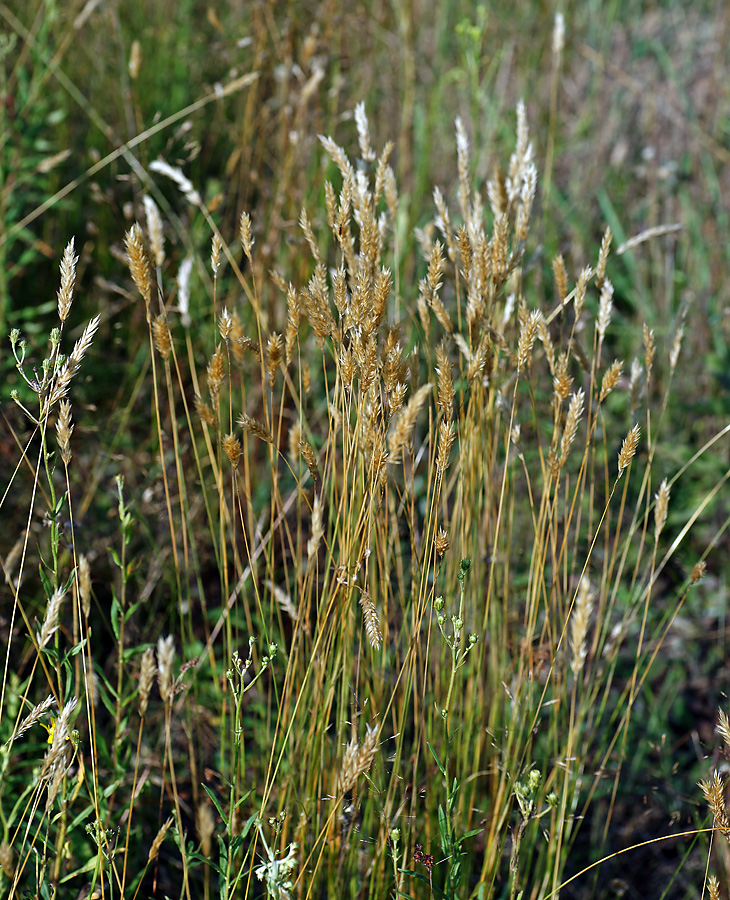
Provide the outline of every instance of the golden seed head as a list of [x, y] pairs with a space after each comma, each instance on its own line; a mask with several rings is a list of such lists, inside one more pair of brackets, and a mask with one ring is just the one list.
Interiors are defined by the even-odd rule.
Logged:
[[666, 522], [668, 511], [668, 503], [670, 492], [666, 477], [662, 482], [655, 496], [655, 508], [654, 512], [655, 526], [655, 541], [658, 540]]
[[242, 247], [247, 258], [248, 258], [250, 263], [252, 259], [252, 249], [254, 242], [251, 231], [251, 219], [248, 213], [244, 211], [241, 215], [239, 226], [239, 235]]
[[171, 334], [166, 320], [163, 315], [157, 315], [152, 323], [152, 328], [153, 340], [155, 347], [160, 355], [164, 360], [168, 359], [172, 349]]
[[366, 634], [370, 645], [376, 650], [381, 648], [383, 635], [376, 607], [368, 593], [364, 591], [360, 599], [360, 604], [363, 611], [363, 616]]
[[599, 290], [603, 288], [606, 275], [606, 266], [612, 240], [612, 233], [610, 227], [607, 226], [603, 236], [595, 276], [596, 285]]
[[517, 368], [518, 372], [522, 372], [529, 362], [537, 333], [538, 324], [543, 314], [537, 310], [533, 310], [530, 314], [522, 326], [518, 342], [517, 357]]
[[143, 200], [147, 225], [147, 229], [153, 261], [158, 268], [162, 266], [165, 258], [163, 225], [159, 210], [153, 199], [147, 195], [144, 195]]
[[244, 413], [238, 417], [237, 423], [246, 431], [261, 440], [269, 443], [273, 443], [273, 438], [270, 431], [267, 426], [256, 418]]
[[81, 554], [79, 557], [78, 572], [79, 596], [83, 613], [86, 619], [89, 617], [91, 604], [91, 582], [89, 561], [85, 555]]
[[157, 644], [158, 666], [158, 683], [162, 700], [166, 702], [172, 697], [173, 679], [172, 672], [175, 654], [174, 639], [171, 634], [165, 638], [160, 637]]
[[706, 574], [707, 566], [705, 561], [701, 559], [693, 568], [690, 577], [690, 585], [692, 586], [699, 582]]
[[70, 439], [72, 435], [74, 427], [71, 420], [71, 403], [66, 400], [61, 400], [59, 407], [59, 414], [56, 424], [57, 440], [62, 459], [65, 466], [70, 465], [71, 457]]
[[211, 398], [216, 405], [224, 376], [224, 356], [221, 348], [219, 344], [210, 360], [207, 369], [208, 388]]
[[556, 289], [560, 301], [564, 304], [568, 291], [568, 276], [566, 266], [562, 255], [558, 255], [554, 260], [552, 266]]
[[213, 235], [211, 249], [211, 268], [214, 276], [216, 278], [221, 264], [222, 244], [222, 240], [217, 230]]
[[450, 540], [448, 531], [442, 527], [440, 527], [434, 539], [434, 549], [441, 559], [450, 548]]
[[57, 297], [57, 306], [59, 319], [61, 323], [65, 322], [70, 312], [76, 280], [76, 266], [79, 258], [74, 254], [74, 240], [72, 237], [65, 249], [60, 266], [61, 278], [61, 282]]
[[140, 718], [144, 718], [146, 714], [151, 689], [157, 670], [155, 659], [154, 651], [150, 646], [143, 652], [140, 669], [138, 696], [139, 701], [138, 705]]
[[209, 426], [214, 427], [216, 424], [217, 420], [215, 412], [203, 401], [201, 397], [196, 395], [194, 402], [196, 412], [200, 420]]
[[706, 781], [702, 780], [699, 784], [706, 801], [713, 815], [715, 828], [721, 832], [726, 839], [730, 840], [730, 824], [725, 803], [725, 783], [723, 778], [715, 771], [711, 779]]
[[223, 449], [231, 464], [234, 469], [237, 468], [240, 458], [242, 450], [241, 444], [238, 438], [231, 434], [227, 434], [222, 440]]
[[608, 395], [615, 387], [621, 375], [623, 363], [616, 359], [605, 372], [602, 380], [598, 403], [602, 403]]
[[283, 357], [283, 344], [281, 334], [274, 333], [269, 336], [267, 344], [266, 361], [266, 366], [269, 377], [270, 384], [273, 388], [276, 374]]
[[618, 477], [620, 478], [624, 471], [629, 465], [635, 454], [638, 446], [640, 435], [640, 428], [637, 423], [630, 431], [623, 442], [621, 450], [618, 456]]
[[142, 230], [137, 222], [129, 230], [125, 237], [125, 245], [130, 273], [137, 288], [148, 306], [150, 302], [152, 282], [150, 259], [143, 237]]

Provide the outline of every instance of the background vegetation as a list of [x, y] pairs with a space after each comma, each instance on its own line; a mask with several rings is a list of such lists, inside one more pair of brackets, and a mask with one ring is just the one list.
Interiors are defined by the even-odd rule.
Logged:
[[729, 752], [714, 732], [727, 685], [726, 603], [728, 437], [730, 12], [723, 3], [636, 3], [348, 4], [40, 2], [0, 4], [0, 330], [1, 416], [2, 691], [0, 695], [0, 890], [3, 896], [76, 897], [518, 897], [696, 897], [711, 872], [727, 883], [727, 836], [713, 835], [700, 779], [720, 827], [725, 798], [708, 780]]

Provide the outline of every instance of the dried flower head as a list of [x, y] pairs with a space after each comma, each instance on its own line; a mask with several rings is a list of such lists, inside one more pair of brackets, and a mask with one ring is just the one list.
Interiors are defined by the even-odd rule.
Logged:
[[450, 541], [448, 531], [442, 527], [440, 527], [434, 539], [434, 548], [439, 557], [442, 558], [449, 549], [450, 545]]
[[56, 425], [57, 440], [62, 459], [65, 466], [69, 466], [71, 459], [71, 455], [70, 440], [74, 427], [71, 421], [71, 403], [63, 399], [59, 405], [59, 413]]
[[146, 714], [151, 689], [157, 670], [155, 659], [154, 651], [150, 646], [143, 652], [140, 668], [138, 696], [139, 702], [138, 706], [140, 718], [144, 718]]
[[91, 582], [89, 561], [85, 555], [81, 554], [79, 557], [78, 570], [78, 576], [79, 596], [83, 613], [87, 620], [89, 616], [91, 607]]
[[145, 301], [146, 305], [150, 304], [152, 283], [151, 268], [149, 256], [144, 240], [141, 227], [136, 222], [129, 230], [125, 237], [125, 244], [129, 267], [134, 283]]
[[638, 446], [640, 435], [640, 428], [638, 424], [633, 427], [624, 440], [621, 450], [618, 456], [618, 477], [620, 478], [624, 471], [630, 463], [634, 456]]
[[60, 266], [61, 278], [61, 282], [57, 297], [57, 306], [59, 319], [61, 323], [65, 322], [70, 312], [76, 280], [76, 266], [79, 258], [74, 254], [74, 240], [72, 237], [65, 249]]
[[171, 698], [173, 679], [172, 672], [175, 654], [174, 639], [172, 635], [165, 637], [159, 637], [157, 646], [158, 664], [158, 683], [162, 700], [166, 702]]
[[166, 320], [163, 315], [157, 315], [152, 323], [152, 329], [154, 345], [160, 355], [164, 360], [168, 359], [172, 349], [172, 345], [170, 331]]
[[366, 635], [371, 646], [376, 650], [380, 649], [382, 642], [382, 631], [376, 607], [370, 596], [367, 592], [363, 592], [360, 600], [360, 604], [363, 610], [363, 616]]

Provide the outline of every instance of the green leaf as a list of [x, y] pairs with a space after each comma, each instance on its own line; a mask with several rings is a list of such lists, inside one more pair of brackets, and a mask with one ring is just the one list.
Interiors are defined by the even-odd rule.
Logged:
[[446, 770], [438, 755], [435, 750], [431, 744], [427, 742], [427, 745], [430, 751], [434, 758], [438, 768], [441, 773], [445, 778], [447, 775]]
[[441, 844], [442, 850], [445, 855], [449, 855], [451, 848], [450, 833], [449, 822], [442, 806], [439, 804], [438, 813], [438, 818]]
[[222, 819], [224, 822], [228, 822], [228, 817], [224, 811], [218, 799], [212, 791], [204, 784], [202, 786], [208, 795]]
[[457, 846], [467, 839], [479, 834], [483, 832], [483, 829], [474, 829], [467, 832], [460, 836], [455, 842]]

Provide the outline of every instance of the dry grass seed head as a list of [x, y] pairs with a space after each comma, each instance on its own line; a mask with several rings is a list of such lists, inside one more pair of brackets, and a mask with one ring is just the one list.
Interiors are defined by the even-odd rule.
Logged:
[[48, 602], [45, 617], [37, 636], [39, 649], [45, 647], [59, 626], [59, 621], [60, 611], [65, 592], [62, 588], [56, 588]]
[[450, 540], [448, 531], [442, 527], [440, 527], [434, 539], [434, 547], [435, 551], [440, 558], [442, 558], [450, 548]]
[[608, 257], [612, 240], [612, 233], [610, 227], [606, 227], [602, 240], [596, 270], [595, 280], [597, 288], [601, 290], [603, 286], [606, 275], [606, 269]]
[[170, 635], [165, 638], [159, 637], [157, 646], [158, 662], [158, 683], [161, 697], [163, 702], [167, 702], [170, 698], [172, 694], [172, 685], [173, 681], [172, 670], [175, 655], [174, 640], [173, 636]]
[[730, 752], [730, 721], [726, 713], [721, 708], [718, 712], [718, 724], [716, 729], [722, 738], [725, 745], [725, 750]]
[[560, 404], [569, 396], [573, 381], [572, 377], [568, 374], [569, 356], [566, 351], [557, 358], [555, 366], [555, 372], [553, 378], [553, 387], [557, 398]]
[[200, 396], [196, 395], [194, 400], [194, 404], [196, 412], [201, 421], [211, 427], [216, 425], [217, 418], [215, 412], [204, 402]]
[[712, 875], [708, 877], [707, 885], [708, 893], [710, 900], [720, 900], [721, 897], [719, 880], [716, 876]]
[[146, 715], [151, 689], [157, 670], [155, 659], [154, 651], [150, 646], [143, 652], [140, 669], [138, 696], [138, 704], [139, 714], [142, 719]]
[[444, 342], [443, 341], [436, 347], [436, 371], [438, 378], [438, 400], [437, 402], [440, 413], [446, 418], [450, 418], [453, 410], [453, 405], [455, 393], [452, 369]]
[[574, 675], [578, 675], [583, 668], [587, 654], [586, 641], [594, 599], [590, 587], [589, 579], [584, 575], [580, 582], [571, 619], [571, 646], [572, 654], [571, 669]]
[[67, 394], [71, 381], [79, 370], [82, 360], [91, 344], [100, 322], [100, 316], [95, 316], [88, 324], [81, 336], [77, 341], [67, 361], [58, 374], [49, 394], [47, 402], [48, 411]]
[[259, 420], [243, 412], [238, 418], [237, 422], [245, 431], [251, 434], [255, 437], [268, 443], [273, 443], [273, 438], [270, 431], [266, 425]]
[[562, 255], [558, 255], [553, 261], [552, 266], [556, 290], [561, 303], [564, 303], [568, 292], [568, 275], [565, 263]]
[[379, 650], [382, 644], [382, 631], [376, 607], [371, 598], [367, 592], [363, 592], [359, 602], [362, 608], [366, 635], [370, 644], [375, 650]]
[[377, 750], [379, 731], [376, 726], [367, 726], [366, 736], [362, 746], [358, 745], [357, 741], [353, 739], [347, 746], [336, 782], [335, 795], [340, 798], [354, 787], [358, 777], [369, 770]]
[[630, 375], [629, 386], [630, 411], [632, 416], [635, 415], [640, 403], [642, 384], [642, 367], [637, 357], [632, 362]]
[[647, 375], [647, 381], [650, 381], [651, 377], [656, 350], [655, 337], [653, 329], [650, 329], [645, 322], [643, 325], [643, 340], [645, 351], [645, 364]]
[[158, 832], [153, 841], [148, 854], [148, 863], [154, 860], [157, 856], [167, 833], [174, 821], [171, 816], [163, 825]]
[[242, 451], [241, 441], [234, 435], [228, 434], [222, 438], [223, 449], [229, 461], [234, 469], [238, 467], [239, 462]]
[[543, 314], [537, 310], [533, 310], [529, 315], [527, 319], [522, 325], [518, 342], [517, 355], [517, 368], [518, 372], [522, 372], [529, 363], [532, 351], [537, 334], [538, 324]]
[[599, 396], [599, 403], [602, 403], [608, 395], [615, 387], [618, 382], [622, 372], [623, 361], [615, 360], [604, 374], [601, 385]]
[[699, 784], [706, 801], [713, 815], [715, 828], [721, 832], [726, 839], [730, 840], [730, 824], [725, 803], [725, 783], [722, 777], [716, 772], [714, 772], [712, 778], [706, 781], [702, 780]]
[[81, 607], [85, 618], [88, 619], [91, 607], [91, 586], [90, 565], [86, 556], [82, 554], [79, 556], [78, 573], [79, 596], [81, 603]]
[[217, 278], [218, 272], [220, 268], [222, 255], [222, 240], [218, 232], [214, 232], [211, 244], [211, 258], [210, 263], [214, 278]]
[[439, 425], [439, 436], [437, 460], [437, 470], [439, 474], [443, 474], [449, 463], [451, 449], [455, 440], [456, 434], [452, 420], [447, 419], [442, 419]]
[[311, 535], [307, 544], [307, 553], [309, 562], [316, 557], [324, 532], [323, 509], [321, 494], [317, 493], [314, 497], [312, 510], [311, 531]]
[[696, 563], [691, 572], [690, 579], [690, 585], [693, 586], [701, 580], [706, 575], [707, 565], [704, 560], [702, 560]]
[[149, 255], [144, 241], [142, 231], [138, 223], [134, 223], [125, 236], [125, 244], [130, 273], [137, 288], [148, 306], [150, 302], [152, 281]]
[[560, 467], [564, 466], [570, 449], [577, 433], [578, 426], [583, 413], [585, 392], [581, 389], [572, 395], [569, 406], [562, 438], [561, 443], [561, 449], [559, 463]]
[[71, 454], [70, 441], [74, 427], [71, 420], [71, 405], [69, 401], [62, 400], [59, 405], [59, 412], [56, 425], [57, 440], [62, 460], [65, 466], [69, 466], [71, 459]]
[[224, 356], [221, 346], [218, 345], [208, 364], [207, 371], [207, 377], [208, 389], [213, 403], [217, 406], [220, 389], [222, 385], [224, 377]]
[[233, 326], [233, 318], [227, 307], [223, 309], [218, 318], [218, 328], [220, 336], [224, 342], [228, 343], [230, 338], [231, 338]]
[[640, 435], [640, 428], [637, 423], [630, 431], [624, 440], [618, 456], [618, 477], [622, 477], [621, 476], [632, 460], [636, 452], [638, 446]]
[[168, 359], [172, 349], [172, 345], [170, 331], [166, 320], [163, 315], [157, 315], [152, 323], [152, 330], [153, 340], [156, 350], [164, 360]]
[[243, 251], [251, 264], [252, 259], [252, 250], [254, 242], [252, 235], [251, 224], [251, 216], [245, 211], [241, 213], [239, 224], [239, 237]]
[[397, 461], [404, 446], [410, 441], [417, 417], [432, 389], [433, 384], [429, 383], [420, 387], [400, 413], [389, 439], [389, 450], [393, 461]]
[[668, 511], [668, 504], [670, 493], [669, 486], [666, 477], [662, 482], [655, 496], [655, 507], [654, 511], [655, 527], [654, 531], [655, 541], [657, 541], [664, 528], [666, 522]]
[[282, 361], [283, 353], [283, 345], [281, 335], [274, 333], [269, 336], [267, 344], [266, 361], [266, 366], [269, 377], [270, 386], [273, 387], [277, 370]]
[[6, 743], [16, 740], [41, 720], [47, 711], [54, 705], [55, 701], [54, 695], [50, 695], [44, 700], [32, 708], [31, 712], [22, 721], [11, 737]]
[[603, 342], [608, 327], [610, 323], [613, 306], [613, 286], [609, 280], [605, 280], [602, 287], [599, 302], [599, 309], [597, 323], [597, 330], [599, 342]]
[[76, 269], [78, 258], [74, 252], [74, 239], [72, 238], [65, 248], [60, 267], [61, 278], [60, 287], [57, 294], [57, 307], [59, 320], [63, 324], [68, 317], [72, 303], [76, 278]]
[[159, 210], [153, 199], [149, 195], [144, 195], [143, 198], [147, 228], [147, 232], [153, 259], [156, 267], [161, 267], [165, 260], [164, 239], [163, 225]]
[[574, 304], [575, 318], [579, 319], [584, 305], [588, 284], [593, 273], [590, 267], [585, 267], [580, 274], [576, 285], [573, 304]]

